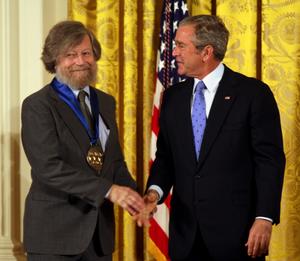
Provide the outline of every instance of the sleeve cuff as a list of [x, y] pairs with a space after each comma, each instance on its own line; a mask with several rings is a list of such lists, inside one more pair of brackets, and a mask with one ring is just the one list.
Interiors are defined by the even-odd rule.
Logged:
[[254, 219], [261, 219], [269, 221], [273, 224], [273, 220], [271, 218], [260, 216], [258, 216]]
[[159, 186], [155, 185], [151, 185], [148, 189], [149, 191], [150, 189], [154, 190], [158, 193], [159, 197], [158, 201], [160, 201], [163, 196], [163, 192], [161, 188]]

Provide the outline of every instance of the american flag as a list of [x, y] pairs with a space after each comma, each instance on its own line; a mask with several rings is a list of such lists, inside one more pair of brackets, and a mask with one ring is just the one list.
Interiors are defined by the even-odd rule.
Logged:
[[[158, 123], [161, 99], [164, 89], [169, 87], [171, 85], [182, 80], [177, 73], [176, 63], [174, 58], [172, 55], [172, 51], [175, 46], [174, 40], [177, 28], [179, 23], [184, 17], [188, 16], [188, 12], [186, 2], [183, 0], [164, 0], [161, 19], [160, 32], [160, 45], [157, 56], [157, 75], [156, 88], [154, 96], [152, 118], [151, 149], [150, 147], [151, 158], [150, 165], [155, 160], [156, 142], [159, 129], [159, 121]], [[157, 261], [169, 260], [168, 253], [168, 230], [170, 201], [170, 194], [165, 202], [158, 206], [158, 210], [151, 220], [151, 225], [149, 229], [149, 251]]]

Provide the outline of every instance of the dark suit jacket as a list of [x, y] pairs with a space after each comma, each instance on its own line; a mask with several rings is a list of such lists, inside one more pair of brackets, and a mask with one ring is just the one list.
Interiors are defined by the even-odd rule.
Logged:
[[135, 188], [136, 186], [127, 169], [119, 144], [117, 127], [115, 117], [115, 101], [112, 97], [96, 89], [98, 98], [100, 114], [110, 130], [109, 136], [106, 145], [104, 165], [100, 176], [87, 164], [86, 159], [87, 152], [90, 146], [90, 141], [84, 128], [68, 105], [60, 99], [52, 87], [48, 85], [24, 100], [22, 108], [22, 140], [24, 149], [31, 166], [32, 184], [26, 200], [24, 219], [24, 244], [27, 252], [70, 255], [82, 253], [91, 241], [98, 220], [99, 228], [96, 232], [99, 236], [102, 249], [105, 255], [112, 253], [114, 246], [114, 223], [113, 204], [104, 198], [113, 183], [128, 186]]
[[282, 188], [285, 159], [283, 148], [279, 114], [275, 100], [268, 86], [258, 80], [241, 75], [225, 67], [225, 71], [214, 99], [207, 122], [199, 159], [197, 163], [194, 146], [191, 119], [191, 101], [193, 86], [193, 80], [191, 79], [173, 86], [165, 91], [161, 108], [160, 121], [160, 131], [158, 137], [156, 158], [153, 164], [147, 186], [155, 184], [162, 188], [164, 195], [160, 203], [164, 200], [173, 185], [169, 230], [169, 255], [175, 259], [182, 259], [187, 255], [191, 248], [198, 227], [211, 254], [215, 259], [220, 261], [243, 260], [241, 256], [246, 254], [244, 245], [247, 240], [249, 230], [256, 216], [270, 217], [275, 223], [279, 223], [281, 192]]

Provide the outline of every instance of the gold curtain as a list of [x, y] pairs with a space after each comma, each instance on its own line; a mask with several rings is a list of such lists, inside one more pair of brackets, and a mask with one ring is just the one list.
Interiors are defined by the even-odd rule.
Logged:
[[[187, 0], [190, 14], [217, 14], [223, 19], [231, 34], [227, 54], [224, 63], [235, 70], [250, 76], [256, 77], [269, 84], [275, 96], [280, 110], [286, 156], [287, 160], [282, 201], [281, 222], [273, 231], [268, 261], [300, 261], [300, 104], [299, 84], [300, 80], [300, 0]], [[69, 18], [81, 21], [94, 31], [102, 46], [102, 57], [98, 64], [99, 68], [97, 87], [113, 95], [117, 102], [117, 115], [121, 142], [127, 164], [133, 176], [137, 181], [142, 192], [148, 174], [150, 139], [150, 129], [153, 93], [155, 88], [155, 70], [160, 18], [162, 1], [150, 0], [69, 0]], [[157, 260], [148, 252], [147, 237], [147, 230], [136, 228], [129, 215], [116, 207], [116, 220], [117, 224], [116, 239], [116, 250], [114, 254], [114, 260], [131, 261], [148, 261]]]

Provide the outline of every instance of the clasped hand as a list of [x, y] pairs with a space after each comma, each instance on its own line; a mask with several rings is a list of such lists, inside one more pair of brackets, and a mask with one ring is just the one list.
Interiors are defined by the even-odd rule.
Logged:
[[159, 198], [158, 193], [152, 190], [151, 190], [143, 197], [145, 206], [140, 213], [137, 214], [133, 216], [133, 218], [136, 222], [139, 227], [146, 226], [144, 227], [149, 227], [150, 225], [149, 220], [157, 210], [157, 206], [158, 198]]
[[156, 211], [157, 202], [158, 200], [158, 196], [157, 192], [150, 190], [143, 198], [135, 191], [128, 187], [118, 185], [114, 184], [111, 188], [108, 198], [111, 202], [115, 203], [121, 207], [129, 213], [137, 223], [138, 226], [150, 226], [149, 220], [153, 215]]

